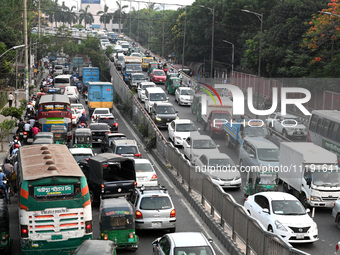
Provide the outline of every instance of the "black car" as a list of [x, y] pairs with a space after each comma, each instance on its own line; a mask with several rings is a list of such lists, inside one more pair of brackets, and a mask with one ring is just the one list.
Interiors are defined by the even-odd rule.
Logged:
[[112, 132], [118, 132], [118, 123], [114, 116], [100, 116], [97, 123], [105, 123], [109, 125], [111, 133]]
[[101, 152], [107, 152], [109, 147], [110, 147], [112, 142], [115, 140], [125, 140], [127, 139], [125, 135], [126, 134], [120, 133], [109, 133], [111, 134], [106, 134], [103, 139], [101, 143]]
[[178, 118], [177, 114], [178, 112], [173, 106], [171, 103], [155, 103], [151, 109], [151, 111], [150, 115], [152, 119], [157, 126], [161, 128], [165, 128], [167, 127], [169, 123]]
[[101, 142], [105, 135], [106, 134], [110, 133], [110, 129], [108, 125], [105, 123], [91, 123], [89, 126], [90, 129], [92, 134], [92, 141], [93, 143], [98, 142], [96, 143]]

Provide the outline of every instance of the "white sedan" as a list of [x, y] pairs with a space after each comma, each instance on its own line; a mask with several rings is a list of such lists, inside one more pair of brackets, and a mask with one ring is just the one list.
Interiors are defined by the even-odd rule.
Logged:
[[158, 186], [158, 182], [157, 175], [153, 167], [153, 164], [147, 159], [134, 159], [135, 161], [135, 166], [137, 183], [137, 187], [141, 187], [142, 185], [147, 186]]
[[73, 109], [71, 109], [72, 113], [72, 123], [75, 127], [79, 121], [79, 117], [78, 113], [75, 113], [77, 112]]
[[311, 210], [305, 209], [299, 200], [291, 194], [280, 192], [262, 192], [248, 197], [245, 202], [244, 206], [250, 215], [259, 221], [267, 231], [273, 232], [283, 238], [287, 243], [311, 243], [319, 240], [317, 224], [313, 220], [308, 214]]
[[82, 104], [78, 103], [73, 103], [75, 104], [71, 104], [71, 109], [74, 109], [78, 115], [80, 119], [80, 117], [82, 116], [82, 113], [86, 114], [86, 112], [85, 108]]
[[168, 126], [169, 139], [172, 141], [175, 146], [182, 146], [183, 144], [183, 140], [184, 140], [190, 136], [190, 134], [194, 133], [198, 133], [198, 129], [193, 122], [189, 119], [179, 119], [171, 122]]

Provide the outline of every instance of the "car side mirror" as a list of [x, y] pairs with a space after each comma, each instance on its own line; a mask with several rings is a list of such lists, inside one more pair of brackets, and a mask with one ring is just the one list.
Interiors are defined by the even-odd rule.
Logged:
[[151, 244], [154, 246], [158, 246], [159, 241], [157, 240], [156, 240]]
[[196, 129], [199, 131], [202, 129], [200, 128]]
[[310, 209], [308, 207], [306, 210], [306, 213], [310, 213]]
[[270, 214], [269, 213], [269, 209], [267, 208], [265, 208], [261, 211], [264, 213]]
[[250, 159], [251, 158], [255, 158], [255, 155], [253, 154], [249, 154]]
[[216, 147], [219, 148], [220, 146], [218, 143]]
[[178, 113], [178, 110], [176, 110], [175, 113]]
[[213, 239], [208, 239], [209, 243], [213, 243]]

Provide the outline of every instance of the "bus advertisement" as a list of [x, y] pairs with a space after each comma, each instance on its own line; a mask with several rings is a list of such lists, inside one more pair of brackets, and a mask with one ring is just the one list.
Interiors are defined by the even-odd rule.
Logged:
[[52, 94], [52, 95], [43, 95], [39, 101], [38, 116], [38, 122], [41, 128], [41, 132], [51, 132], [51, 126], [58, 125], [62, 125], [66, 127], [67, 133], [67, 139], [69, 142], [72, 138], [72, 114], [69, 99], [67, 95]]
[[44, 145], [33, 145], [21, 147], [18, 154], [18, 171], [17, 180], [20, 193], [19, 198], [19, 220], [21, 240], [21, 246], [22, 254], [61, 254], [65, 253], [70, 254], [85, 240], [92, 239], [93, 235], [92, 224], [92, 214], [89, 190], [86, 178], [66, 146], [58, 144], [48, 144]]

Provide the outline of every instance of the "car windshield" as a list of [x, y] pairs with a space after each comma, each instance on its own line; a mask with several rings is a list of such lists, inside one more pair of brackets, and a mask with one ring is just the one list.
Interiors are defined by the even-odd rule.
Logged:
[[213, 118], [216, 119], [224, 119], [229, 121], [230, 119], [231, 121], [231, 117], [229, 113], [214, 113]]
[[129, 48], [129, 45], [128, 44], [124, 44], [120, 46], [125, 49], [125, 48]]
[[[312, 175], [312, 181], [314, 185], [319, 186], [333, 187], [337, 187], [339, 186], [340, 178], [340, 172], [336, 171], [324, 171], [320, 170], [318, 171], [314, 171]], [[313, 169], [316, 166], [312, 166]], [[322, 166], [320, 166], [320, 169], [322, 169]]]
[[126, 71], [141, 72], [142, 72], [142, 67], [138, 65], [133, 65], [135, 66], [128, 65], [130, 66], [126, 66]]
[[165, 75], [164, 71], [155, 71], [154, 74], [156, 76], [165, 76]]
[[143, 75], [133, 75], [132, 78], [132, 80], [145, 80], [145, 76]]
[[247, 126], [244, 128], [244, 132], [246, 136], [253, 137], [266, 137], [268, 135], [268, 131], [266, 127], [264, 126], [260, 127], [251, 126]]
[[216, 147], [216, 145], [213, 140], [209, 140], [205, 139], [206, 140], [194, 140], [193, 143], [193, 149], [215, 149]]
[[231, 159], [227, 158], [222, 158], [218, 159], [210, 159], [209, 161], [209, 165], [210, 167], [227, 166], [235, 166], [234, 162]]
[[185, 124], [177, 124], [176, 127], [176, 132], [184, 132], [197, 131], [197, 128], [194, 123], [189, 123]]
[[277, 174], [275, 173], [259, 173], [259, 175], [260, 179], [259, 184], [265, 185], [272, 184], [277, 184]]
[[111, 113], [107, 110], [95, 110], [93, 114], [99, 115], [98, 114], [100, 115], [103, 114], [109, 114]]
[[175, 114], [176, 112], [173, 106], [158, 106], [157, 109], [156, 113], [157, 112], [159, 114]]
[[189, 255], [193, 254], [198, 255], [204, 254], [205, 255], [212, 255], [214, 254], [209, 246], [197, 246], [193, 247], [175, 247], [173, 255], [183, 255], [187, 254]]
[[90, 129], [93, 130], [109, 130], [109, 128], [107, 124], [97, 125], [99, 124], [93, 124], [95, 125], [90, 125]]
[[74, 154], [73, 156], [76, 162], [78, 162], [89, 158], [93, 156], [90, 154]]
[[124, 59], [124, 57], [123, 56], [119, 56], [118, 59], [118, 61], [123, 61]]
[[165, 196], [154, 196], [150, 197], [143, 197], [140, 204], [140, 209], [145, 210], [161, 210], [170, 209], [172, 206], [169, 197]]
[[295, 200], [273, 200], [272, 203], [272, 210], [274, 214], [283, 215], [302, 215], [306, 214], [306, 212], [304, 208], [300, 202]]
[[257, 150], [258, 154], [258, 159], [264, 161], [278, 162], [279, 160], [279, 155], [280, 153], [278, 149], [259, 149]]
[[150, 93], [150, 101], [164, 101], [166, 100], [166, 96], [165, 93]]
[[116, 122], [114, 118], [110, 117], [112, 118], [100, 118], [98, 121], [98, 123], [104, 123], [111, 124]]
[[118, 146], [116, 150], [116, 154], [138, 154], [137, 148], [134, 146]]
[[71, 105], [71, 108], [74, 109], [84, 109], [82, 105]]
[[189, 89], [182, 89], [184, 90], [180, 90], [180, 94], [183, 95], [194, 95], [194, 94], [193, 90]]
[[143, 85], [142, 88], [142, 90], [146, 90], [144, 89], [151, 87], [156, 87], [153, 85]]
[[136, 172], [154, 172], [154, 171], [150, 163], [135, 163], [135, 168]]

